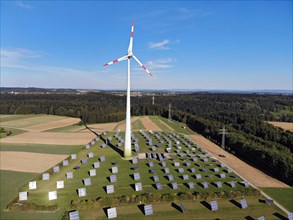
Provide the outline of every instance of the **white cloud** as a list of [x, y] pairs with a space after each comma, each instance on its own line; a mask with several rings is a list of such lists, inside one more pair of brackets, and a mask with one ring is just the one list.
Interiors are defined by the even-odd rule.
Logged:
[[43, 56], [44, 54], [43, 52], [39, 52], [26, 49], [22, 48], [12, 49], [5, 49], [1, 48], [0, 50], [1, 58], [1, 64], [2, 66], [11, 65], [16, 63], [24, 59], [38, 58]]
[[159, 42], [149, 42], [149, 48], [154, 49], [170, 49], [170, 47], [168, 47], [168, 44], [171, 42], [167, 39], [164, 40]]
[[30, 4], [26, 3], [25, 3], [22, 1], [16, 1], [16, 6], [27, 9], [32, 9], [32, 6]]
[[147, 67], [152, 70], [157, 69], [165, 69], [170, 68], [172, 67], [172, 63], [173, 63], [177, 60], [173, 58], [168, 58], [166, 59], [161, 59], [152, 61], [148, 61], [147, 63]]

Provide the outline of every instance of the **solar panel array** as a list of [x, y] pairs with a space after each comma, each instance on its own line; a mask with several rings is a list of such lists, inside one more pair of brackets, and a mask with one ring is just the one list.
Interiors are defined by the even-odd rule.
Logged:
[[64, 188], [64, 182], [62, 179], [61, 181], [57, 181], [56, 183], [56, 187], [57, 189], [61, 189]]
[[46, 181], [50, 179], [50, 174], [48, 173], [43, 173], [42, 176], [42, 180], [45, 180]]
[[88, 153], [88, 158], [93, 158], [94, 156], [93, 152], [89, 152], [91, 153]]
[[79, 188], [78, 191], [78, 196], [81, 197], [86, 196], [86, 188]]
[[107, 195], [108, 194], [114, 193], [114, 185], [107, 185], [106, 188]]
[[76, 158], [76, 154], [71, 154], [71, 160], [75, 160]]
[[288, 215], [288, 220], [293, 220], [293, 213], [291, 212], [289, 212]]
[[66, 178], [69, 179], [73, 179], [73, 172], [67, 172], [66, 174]]
[[50, 191], [48, 194], [48, 199], [51, 200], [56, 200], [57, 198], [57, 191]]
[[133, 176], [134, 180], [140, 180], [140, 173], [136, 172], [138, 173], [134, 173]]
[[142, 191], [142, 184], [140, 181], [139, 183], [135, 183], [135, 191]]
[[29, 182], [29, 187], [30, 191], [32, 189], [37, 189], [37, 182], [36, 181], [33, 181]]
[[24, 201], [28, 200], [28, 192], [19, 192], [19, 201]]
[[111, 183], [117, 182], [117, 178], [116, 175], [111, 175], [109, 178]]
[[265, 217], [263, 216], [261, 216], [256, 219], [258, 220], [265, 220]]
[[100, 168], [100, 162], [94, 162], [93, 167], [96, 168]]
[[68, 160], [64, 160], [62, 163], [63, 166], [68, 166], [69, 165], [69, 161]]
[[85, 178], [83, 181], [84, 185], [87, 186], [91, 185], [91, 178]]
[[54, 166], [53, 168], [53, 172], [56, 173], [58, 173], [60, 170], [59, 166]]
[[91, 169], [90, 171], [89, 169], [89, 175], [92, 176], [96, 176], [96, 170], [95, 169]]
[[118, 172], [118, 168], [119, 167], [115, 166], [111, 168], [113, 174], [119, 173]]

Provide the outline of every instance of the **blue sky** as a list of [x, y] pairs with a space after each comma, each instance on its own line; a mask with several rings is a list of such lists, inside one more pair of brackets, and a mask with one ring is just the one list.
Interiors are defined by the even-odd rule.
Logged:
[[135, 22], [134, 48], [133, 52], [151, 71], [155, 77], [149, 77], [132, 59], [131, 66], [131, 88], [136, 89], [236, 89], [241, 90], [264, 89], [292, 89], [292, 1], [151, 1], [147, 2], [125, 1], [1, 1], [1, 86], [61, 88], [122, 89], [126, 89], [127, 62], [125, 61], [103, 68], [103, 64], [126, 54], [128, 48], [131, 20]]

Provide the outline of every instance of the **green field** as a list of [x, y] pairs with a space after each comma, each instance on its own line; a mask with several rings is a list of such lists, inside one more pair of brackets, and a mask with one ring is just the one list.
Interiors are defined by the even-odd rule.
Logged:
[[275, 200], [285, 207], [285, 208], [291, 212], [293, 212], [293, 189], [292, 187], [290, 188], [263, 188], [261, 189]]
[[143, 124], [140, 119], [139, 117], [137, 120], [132, 123], [132, 129], [135, 130], [145, 130], [145, 128]]
[[[5, 130], [10, 131], [11, 131], [11, 134], [8, 136], [12, 136], [20, 134], [27, 132], [28, 131], [26, 131], [19, 129], [13, 128], [3, 127]], [[5, 134], [7, 133], [1, 133], [0, 136], [0, 138], [9, 137]]]
[[21, 128], [34, 125], [37, 125], [41, 123], [47, 123], [49, 122], [61, 120], [66, 118], [68, 118], [64, 116], [46, 115], [25, 115], [18, 119], [18, 115], [14, 115], [8, 118], [4, 116], [3, 121], [1, 118], [1, 126], [5, 127], [14, 128]]
[[31, 152], [38, 153], [57, 154], [69, 154], [76, 153], [82, 149], [82, 146], [70, 146], [58, 145], [38, 144], [23, 144], [5, 143], [1, 143], [0, 147], [0, 151], [14, 151]]
[[[187, 193], [191, 191], [199, 193], [210, 192], [219, 192], [226, 191], [243, 192], [247, 189], [237, 182], [242, 180], [233, 173], [227, 173], [227, 167], [221, 167], [219, 162], [210, 158], [205, 162], [199, 157], [206, 153], [190, 143], [194, 150], [182, 144], [182, 148], [180, 153], [174, 152], [174, 147], [171, 154], [174, 160], [180, 162], [181, 166], [189, 176], [189, 180], [183, 180], [182, 175], [174, 165], [174, 161], [167, 159], [166, 163], [174, 177], [174, 181], [178, 183], [179, 189], [173, 191], [169, 185], [170, 181], [166, 178], [167, 174], [163, 170], [162, 164], [157, 160], [152, 160], [155, 166], [150, 168], [147, 159], [139, 159], [137, 164], [133, 164], [129, 161], [123, 160], [120, 156], [116, 138], [112, 138], [112, 147], [100, 148], [104, 142], [100, 139], [96, 144], [89, 149], [83, 149], [77, 153], [77, 160], [71, 160], [69, 166], [61, 167], [60, 173], [54, 173], [50, 170], [51, 176], [49, 181], [42, 181], [40, 174], [36, 177], [38, 188], [37, 190], [29, 190], [27, 184], [20, 188], [19, 191], [29, 191], [29, 202], [41, 205], [48, 206], [56, 204], [63, 210], [71, 210], [71, 201], [88, 200], [95, 200], [100, 197], [114, 200], [118, 197], [131, 195], [132, 196], [139, 195], [143, 193], [151, 193], [160, 195], [167, 193], [175, 195], [181, 192]], [[187, 209], [186, 214], [182, 214], [172, 207], [170, 202], [159, 203], [155, 205], [155, 215], [151, 218], [162, 219], [188, 219], [192, 214], [199, 217], [195, 219], [207, 218], [210, 219], [219, 216], [224, 218], [240, 216], [244, 217], [248, 216], [257, 217], [258, 213], [266, 215], [266, 219], [273, 219], [273, 213], [277, 212], [282, 213], [275, 207], [271, 207], [257, 201], [260, 198], [248, 197], [249, 208], [243, 211], [226, 199], [221, 199], [218, 201], [221, 208], [216, 214], [201, 204], [199, 199], [192, 201], [183, 201]], [[146, 218], [141, 212], [137, 206], [139, 202], [131, 205], [122, 205], [117, 208], [122, 220], [131, 216], [140, 219]], [[102, 206], [94, 211], [87, 209], [80, 209], [82, 219], [106, 218]], [[88, 186], [84, 186], [82, 180], [89, 177], [88, 170], [93, 169], [92, 164], [98, 160], [101, 155], [106, 157], [106, 162], [100, 162], [101, 167], [96, 169], [97, 175], [89, 178], [91, 178], [92, 185]], [[48, 192], [56, 190], [56, 181], [64, 180], [65, 189], [58, 189], [58, 200], [48, 201]], [[140, 152], [151, 152], [151, 148], [145, 144], [145, 138], [140, 134], [135, 132], [135, 136], [139, 139]], [[119, 163], [117, 164], [119, 171], [116, 175], [119, 182], [110, 183], [108, 177], [112, 175], [111, 170], [114, 161]], [[150, 169], [155, 169], [158, 177], [163, 189], [159, 191], [155, 187], [153, 179], [154, 174], [149, 173]], [[232, 188], [224, 183], [221, 189], [211, 183], [218, 181], [236, 181], [236, 188]], [[94, 152], [94, 158], [88, 158], [88, 164], [80, 165], [80, 158], [86, 158], [89, 152]], [[136, 192], [131, 184], [142, 181], [143, 191]], [[76, 190], [85, 187], [87, 191], [87, 197], [78, 197]], [[115, 193], [111, 194], [107, 194], [104, 187], [112, 184], [115, 186]], [[194, 178], [193, 173], [188, 169], [192, 167], [196, 168], [196, 173], [202, 174], [202, 179], [198, 180]], [[135, 172], [139, 172], [142, 180], [136, 181], [131, 177]], [[66, 180], [65, 173], [73, 170], [74, 178]], [[209, 189], [203, 189], [199, 183], [205, 181], [209, 183]], [[166, 141], [162, 146], [157, 148], [157, 152], [163, 153], [166, 147]], [[195, 188], [190, 190], [186, 184], [191, 181], [195, 183]], [[199, 159], [196, 161], [191, 160], [190, 153], [193, 153]], [[225, 173], [226, 177], [222, 180], [217, 173]], [[218, 167], [220, 171], [215, 173], [211, 168]], [[183, 136], [178, 136], [177, 139], [184, 143]], [[74, 171], [73, 166], [81, 166], [80, 169]], [[158, 141], [153, 134], [154, 146]], [[137, 171], [130, 170], [134, 166], [138, 166]], [[103, 137], [105, 139], [114, 134], [110, 133]], [[183, 157], [187, 159], [183, 161], [181, 153], [187, 153]], [[190, 167], [184, 162], [192, 162]], [[201, 171], [203, 167], [207, 168], [207, 171]], [[119, 136], [124, 137], [124, 133], [121, 132]], [[164, 135], [169, 136], [170, 132]], [[186, 150], [190, 151], [188, 154]]]

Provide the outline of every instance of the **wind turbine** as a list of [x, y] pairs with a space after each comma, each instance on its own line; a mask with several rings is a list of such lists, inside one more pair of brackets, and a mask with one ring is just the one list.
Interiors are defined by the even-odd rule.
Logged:
[[130, 41], [127, 54], [126, 55], [122, 57], [107, 63], [103, 66], [108, 66], [115, 63], [125, 60], [129, 61], [128, 62], [127, 82], [127, 93], [126, 112], [126, 122], [125, 137], [124, 154], [124, 158], [126, 159], [130, 159], [132, 154], [131, 149], [131, 119], [130, 108], [131, 110], [130, 101], [130, 59], [132, 58], [151, 76], [152, 76], [151, 72], [145, 67], [133, 53], [132, 51], [133, 47], [134, 29], [134, 23], [132, 20], [132, 25], [130, 35]]

